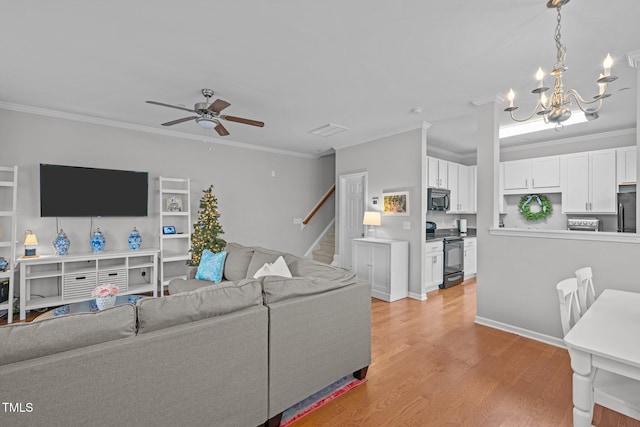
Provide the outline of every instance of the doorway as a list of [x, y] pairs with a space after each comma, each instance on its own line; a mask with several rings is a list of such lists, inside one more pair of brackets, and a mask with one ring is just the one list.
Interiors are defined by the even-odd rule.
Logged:
[[366, 192], [367, 172], [362, 172], [353, 174], [343, 175], [339, 177], [338, 248], [340, 266], [348, 269], [352, 268], [352, 247], [351, 240], [364, 236], [364, 227], [362, 223], [365, 209]]

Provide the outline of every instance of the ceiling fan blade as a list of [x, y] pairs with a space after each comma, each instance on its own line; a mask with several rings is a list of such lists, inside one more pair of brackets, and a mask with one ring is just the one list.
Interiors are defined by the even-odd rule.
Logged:
[[225, 115], [221, 115], [220, 118], [230, 121], [249, 125], [261, 127], [264, 127], [264, 123], [259, 121], [243, 118], [232, 116]]
[[212, 103], [208, 108], [208, 110], [218, 113], [230, 106], [230, 103], [220, 99], [218, 99]]
[[189, 116], [191, 117], [187, 117], [175, 120], [168, 122], [162, 124], [162, 126], [170, 126], [184, 122], [192, 120], [197, 118], [199, 116]]
[[178, 109], [186, 111], [195, 113], [197, 111], [183, 107], [167, 104], [154, 101], [146, 101], [146, 103], [162, 106]]
[[225, 127], [221, 124], [219, 124], [214, 128], [220, 136], [225, 136], [229, 135], [229, 133]]

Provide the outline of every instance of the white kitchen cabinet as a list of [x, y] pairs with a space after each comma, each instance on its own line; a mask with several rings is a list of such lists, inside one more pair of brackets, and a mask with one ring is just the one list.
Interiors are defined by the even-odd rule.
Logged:
[[464, 250], [463, 263], [464, 269], [464, 280], [467, 280], [468, 278], [475, 277], [477, 272], [477, 238], [473, 237], [468, 238], [466, 237], [462, 240], [464, 240]]
[[504, 191], [517, 190], [529, 190], [529, 159], [524, 160], [512, 161], [502, 163], [503, 177], [503, 187]]
[[447, 213], [470, 213], [472, 210], [472, 204], [471, 191], [472, 185], [470, 171], [470, 167], [463, 165], [449, 162], [447, 166], [448, 168], [448, 172], [447, 176], [448, 186], [451, 192], [450, 197], [450, 209]]
[[532, 192], [549, 193], [561, 191], [561, 164], [559, 156], [544, 157], [506, 162], [501, 163], [503, 175], [503, 188], [504, 194], [520, 194]]
[[444, 256], [443, 247], [443, 240], [438, 240], [436, 241], [430, 241], [426, 242], [425, 257], [425, 280], [424, 287], [426, 292], [438, 289], [443, 282], [443, 260]]
[[370, 282], [372, 286], [371, 291], [371, 296], [389, 302], [408, 297], [408, 242], [404, 241], [370, 238], [362, 238], [352, 240], [352, 267], [358, 278]]
[[637, 181], [637, 150], [635, 146], [625, 147], [616, 149], [616, 153], [617, 185], [628, 185], [632, 184], [635, 185]]
[[616, 213], [616, 151], [612, 149], [570, 154], [565, 155], [563, 160], [564, 188], [562, 194], [562, 213], [592, 213], [596, 214], [611, 213]]
[[477, 213], [477, 167], [478, 166], [474, 165], [469, 167], [470, 192], [470, 201], [471, 207], [470, 209], [471, 213]]
[[427, 188], [438, 188], [449, 189], [447, 178], [448, 170], [448, 162], [447, 161], [427, 156]]

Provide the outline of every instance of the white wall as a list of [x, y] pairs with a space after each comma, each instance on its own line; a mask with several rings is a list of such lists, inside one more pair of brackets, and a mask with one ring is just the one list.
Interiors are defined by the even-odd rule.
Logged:
[[[371, 197], [378, 196], [382, 201], [382, 193], [386, 191], [409, 191], [410, 203], [410, 216], [382, 216], [382, 226], [376, 228], [376, 237], [409, 241], [409, 293], [421, 294], [421, 270], [422, 248], [424, 240], [424, 218], [422, 214], [422, 205], [426, 190], [422, 183], [422, 166], [424, 155], [422, 144], [421, 130], [419, 129], [355, 146], [336, 150], [336, 179], [341, 175], [366, 171], [368, 178], [367, 210], [381, 210], [371, 204]], [[411, 230], [402, 229], [404, 221], [410, 221]], [[340, 224], [336, 223], [336, 229], [339, 230]]]
[[[56, 218], [39, 218], [39, 163], [149, 171], [149, 216], [145, 218], [95, 218], [92, 225], [101, 227], [107, 238], [106, 250], [127, 250], [127, 236], [134, 225], [142, 234], [144, 248], [158, 247], [158, 176], [191, 178], [192, 218], [195, 222], [202, 191], [213, 184], [218, 203], [225, 240], [258, 245], [303, 255], [334, 216], [335, 206], [333, 196], [303, 232], [292, 218], [302, 218], [310, 211], [335, 181], [335, 159], [333, 155], [314, 159], [235, 147], [124, 129], [5, 110], [0, 110], [0, 165], [19, 165], [18, 235], [28, 228], [37, 234], [39, 242], [38, 253], [53, 253], [50, 243], [55, 239]], [[89, 252], [90, 218], [61, 218], [60, 223], [71, 240], [70, 253]]]

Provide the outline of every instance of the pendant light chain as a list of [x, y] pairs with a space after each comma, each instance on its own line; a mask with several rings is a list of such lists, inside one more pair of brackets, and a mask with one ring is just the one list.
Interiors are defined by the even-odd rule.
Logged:
[[566, 55], [566, 47], [562, 44], [561, 39], [561, 8], [559, 5], [557, 8], [558, 15], [557, 18], [557, 24], [555, 32], [555, 39], [557, 51], [557, 61], [556, 68], [564, 68], [564, 62]]

